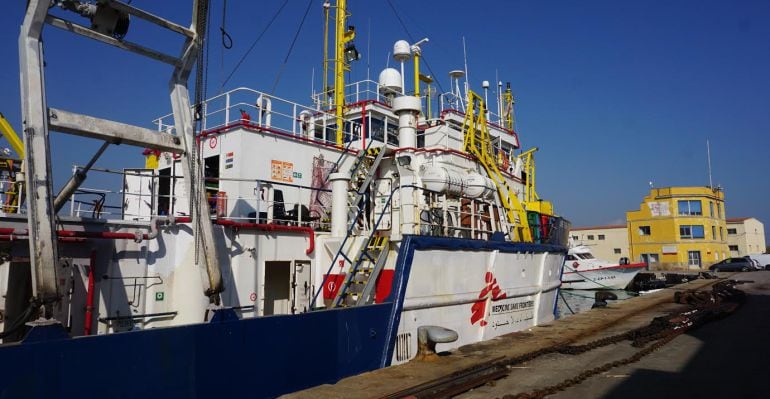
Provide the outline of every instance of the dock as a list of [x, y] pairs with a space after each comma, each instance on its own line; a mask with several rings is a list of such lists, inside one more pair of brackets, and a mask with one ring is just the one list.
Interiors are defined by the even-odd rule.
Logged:
[[[392, 398], [407, 397], [508, 398], [541, 397], [561, 398], [630, 397], [687, 397], [764, 398], [770, 390], [770, 345], [767, 341], [770, 323], [770, 272], [722, 273], [718, 279], [698, 279], [650, 294], [611, 303], [605, 308], [599, 308], [485, 342], [462, 347], [428, 361], [414, 360], [406, 364], [382, 369], [344, 379], [333, 385], [323, 385], [284, 396], [288, 398]], [[728, 280], [745, 281], [735, 287], [747, 294], [744, 302], [733, 312], [717, 320], [711, 320], [670, 338], [645, 351], [625, 340], [602, 346], [595, 344], [647, 326], [656, 318], [688, 310], [690, 305], [675, 303], [675, 293], [710, 292], [715, 285]], [[569, 346], [573, 348], [592, 343], [598, 347], [581, 353], [554, 353], [552, 348]]]

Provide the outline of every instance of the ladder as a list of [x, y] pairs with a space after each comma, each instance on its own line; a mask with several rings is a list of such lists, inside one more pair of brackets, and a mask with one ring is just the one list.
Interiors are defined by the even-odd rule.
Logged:
[[345, 307], [369, 303], [373, 300], [372, 295], [374, 291], [376, 279], [385, 264], [387, 257], [389, 246], [389, 238], [385, 236], [381, 236], [372, 234], [365, 240], [359, 248], [353, 262], [347, 272], [345, 278], [332, 303], [331, 307]]
[[485, 117], [486, 107], [483, 98], [473, 91], [468, 91], [468, 105], [463, 124], [464, 150], [477, 158], [485, 170], [487, 174], [494, 182], [509, 224], [513, 226], [511, 240], [521, 242], [532, 242], [532, 234], [530, 230], [525, 210], [515, 193], [508, 184], [497, 165]]
[[[365, 214], [365, 207], [359, 206], [367, 193], [385, 153], [385, 147], [372, 147], [372, 142], [366, 149], [358, 153], [351, 167], [351, 177], [347, 199], [348, 213], [348, 224], [346, 234], [326, 273], [322, 286], [326, 284], [330, 272], [341, 258], [350, 264], [344, 279], [333, 300], [330, 307], [344, 307], [372, 303], [376, 279], [386, 262], [389, 246], [389, 241], [388, 237], [377, 235], [377, 228], [386, 212], [382, 212], [371, 228], [370, 233], [354, 253], [352, 250], [355, 245], [347, 243], [362, 230], [366, 223], [359, 227], [357, 220]], [[385, 208], [389, 207], [395, 190], [392, 190], [385, 204]], [[312, 307], [322, 289], [318, 289], [311, 302]]]
[[348, 233], [348, 237], [355, 229], [358, 218], [362, 216], [364, 209], [360, 206], [364, 197], [368, 194], [369, 188], [376, 174], [379, 165], [385, 154], [383, 147], [374, 147], [370, 144], [365, 150], [358, 153], [351, 168], [351, 178], [349, 182], [347, 200], [348, 214], [347, 214], [349, 226]]

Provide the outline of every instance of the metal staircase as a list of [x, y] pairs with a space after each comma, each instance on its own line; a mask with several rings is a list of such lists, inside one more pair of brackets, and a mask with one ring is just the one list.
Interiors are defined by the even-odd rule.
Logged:
[[371, 303], [377, 277], [384, 266], [387, 256], [389, 245], [389, 238], [384, 236], [370, 235], [361, 245], [350, 267], [347, 272], [345, 278], [334, 299], [331, 307], [345, 307], [364, 304]]
[[[361, 206], [377, 173], [377, 169], [385, 154], [385, 147], [374, 147], [370, 144], [368, 148], [358, 153], [351, 167], [351, 176], [347, 198], [348, 214], [347, 232], [329, 266], [322, 286], [326, 284], [330, 272], [341, 258], [350, 264], [344, 279], [333, 300], [330, 307], [344, 307], [362, 305], [372, 302], [377, 278], [386, 263], [389, 246], [389, 237], [378, 235], [377, 228], [386, 212], [382, 212], [371, 228], [369, 233], [355, 251], [354, 237], [365, 235], [360, 233], [365, 230], [367, 224], [364, 220], [359, 227], [359, 219], [365, 217], [365, 206]], [[395, 189], [390, 194], [385, 205], [385, 209], [389, 208]], [[321, 290], [317, 290], [310, 305], [315, 307], [315, 302]]]
[[361, 207], [362, 201], [367, 194], [370, 186], [375, 176], [378, 167], [385, 153], [382, 147], [373, 147], [371, 145], [357, 155], [351, 168], [351, 178], [349, 182], [349, 187], [347, 199], [349, 227], [353, 226], [353, 229], [348, 228], [348, 237], [352, 231], [356, 231], [355, 227], [358, 219], [363, 213]]
[[489, 134], [485, 116], [486, 110], [483, 98], [472, 91], [468, 91], [468, 105], [463, 125], [464, 141], [464, 150], [477, 158], [484, 168], [487, 174], [494, 182], [508, 221], [513, 227], [511, 240], [522, 242], [532, 242], [532, 234], [528, 223], [526, 211], [498, 168]]

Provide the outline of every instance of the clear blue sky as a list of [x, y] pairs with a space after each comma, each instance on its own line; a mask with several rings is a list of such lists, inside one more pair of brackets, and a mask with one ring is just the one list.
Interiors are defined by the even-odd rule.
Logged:
[[[415, 40], [428, 36], [431, 41], [423, 47], [425, 59], [448, 91], [448, 70], [463, 68], [462, 37], [466, 37], [471, 85], [478, 91], [482, 80], [510, 80], [517, 99], [518, 130], [524, 147], [540, 146], [537, 156], [539, 193], [555, 202], [558, 211], [577, 226], [622, 223], [628, 210], [637, 209], [652, 180], [655, 186], [707, 185], [706, 140], [711, 142], [714, 183], [725, 188], [728, 217], [754, 216], [770, 227], [770, 1], [647, 1], [635, 3], [620, 1], [420, 1], [392, 0]], [[166, 87], [171, 68], [47, 26], [45, 33], [49, 106], [150, 126], [151, 119], [170, 111]], [[322, 0], [315, 0], [287, 64], [281, 66], [308, 2], [292, 0], [224, 89], [245, 86], [270, 92], [280, 71], [276, 95], [309, 104], [312, 69], [318, 78], [322, 51]], [[232, 50], [223, 51], [218, 38], [223, 0], [213, 0], [208, 93], [218, 94], [223, 76], [227, 75], [284, 1], [228, 1], [227, 28], [236, 43]], [[367, 63], [372, 77], [385, 66], [393, 41], [409, 38], [387, 2], [350, 0], [351, 22], [358, 29], [356, 44], [364, 56], [351, 73], [354, 80], [366, 77]], [[25, 2], [13, 1], [0, 14], [0, 47], [6, 52], [0, 65], [0, 109], [18, 130], [20, 123], [17, 52], [17, 36]], [[100, 144], [55, 134], [53, 142], [56, 187], [63, 183], [73, 163], [84, 164]], [[127, 39], [177, 54], [180, 44], [173, 36], [133, 21]], [[185, 1], [136, 0], [132, 3], [173, 20], [189, 22], [190, 8]], [[140, 150], [133, 148], [110, 148], [98, 166], [106, 167], [143, 166]]]

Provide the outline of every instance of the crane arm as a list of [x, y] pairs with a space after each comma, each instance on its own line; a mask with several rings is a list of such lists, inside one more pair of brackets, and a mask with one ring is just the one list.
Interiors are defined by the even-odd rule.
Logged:
[[24, 146], [22, 141], [5, 117], [0, 112], [0, 135], [4, 136], [8, 141], [13, 149], [18, 155], [23, 160], [25, 156]]

